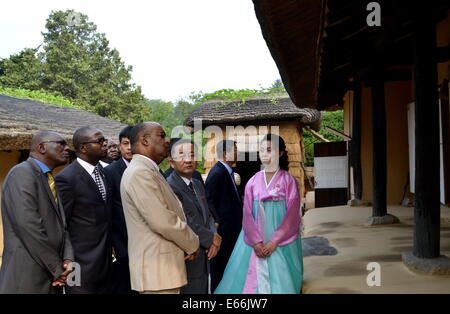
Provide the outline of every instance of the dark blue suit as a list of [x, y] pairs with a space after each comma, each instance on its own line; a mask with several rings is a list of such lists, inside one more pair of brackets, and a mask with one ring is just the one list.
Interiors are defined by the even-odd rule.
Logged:
[[104, 171], [110, 182], [112, 187], [112, 242], [117, 261], [113, 263], [113, 272], [111, 286], [111, 293], [126, 294], [131, 292], [130, 272], [129, 268], [128, 247], [128, 238], [126, 225], [121, 198], [120, 189], [120, 185], [123, 173], [127, 167], [124, 160], [121, 158], [104, 168]]
[[226, 167], [221, 162], [217, 162], [210, 172], [205, 183], [209, 200], [213, 205], [218, 216], [218, 222], [219, 224], [218, 233], [222, 238], [222, 242], [221, 247], [217, 256], [211, 260], [211, 291], [214, 291], [222, 278], [223, 273], [238, 237], [242, 228], [243, 206], [241, 198], [235, 188], [235, 184]]

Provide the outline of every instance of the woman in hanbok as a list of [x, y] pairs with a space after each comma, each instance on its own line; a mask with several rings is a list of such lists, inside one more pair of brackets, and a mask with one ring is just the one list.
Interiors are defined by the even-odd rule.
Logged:
[[303, 266], [300, 230], [301, 217], [300, 212], [300, 199], [297, 180], [288, 173], [288, 160], [284, 140], [275, 134], [267, 134], [260, 143], [259, 155], [263, 169], [254, 175], [248, 182], [245, 189], [243, 227], [226, 268], [222, 279], [214, 294], [296, 294], [301, 292], [303, 277]]

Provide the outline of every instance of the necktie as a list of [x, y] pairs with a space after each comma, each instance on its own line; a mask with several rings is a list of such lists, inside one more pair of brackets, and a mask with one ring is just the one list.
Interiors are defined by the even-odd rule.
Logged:
[[57, 204], [57, 197], [55, 181], [53, 176], [51, 172], [48, 172], [47, 174], [48, 182], [49, 186], [54, 198], [54, 199]]
[[191, 180], [188, 186], [190, 189], [192, 193], [194, 193], [195, 196], [195, 190], [194, 190], [192, 181]]
[[96, 185], [97, 185], [102, 196], [103, 201], [106, 201], [106, 193], [104, 189], [103, 184], [102, 184], [99, 171], [97, 167], [95, 167], [94, 170], [94, 178]]
[[193, 182], [191, 180], [188, 186], [200, 207], [202, 211], [203, 220], [206, 221], [207, 217], [206, 216], [205, 210], [202, 205], [202, 204], [197, 196], [197, 194], [193, 186]]

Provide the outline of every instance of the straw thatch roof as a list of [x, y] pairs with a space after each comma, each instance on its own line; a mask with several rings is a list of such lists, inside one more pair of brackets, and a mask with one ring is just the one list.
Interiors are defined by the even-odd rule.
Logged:
[[55, 131], [61, 133], [69, 143], [72, 143], [72, 136], [75, 130], [83, 126], [91, 125], [96, 127], [103, 131], [105, 137], [117, 140], [120, 130], [126, 126], [125, 124], [90, 113], [83, 110], [46, 104], [35, 101], [21, 99], [0, 95], [0, 151], [11, 150], [22, 150], [29, 149], [29, 144], [32, 136], [39, 131]]
[[214, 100], [206, 102], [195, 109], [190, 113], [184, 124], [190, 127], [194, 127], [194, 119], [201, 119], [203, 128], [209, 125], [225, 125], [248, 124], [259, 124], [274, 121], [299, 120], [303, 125], [307, 125], [316, 130], [320, 129], [320, 123], [322, 119], [321, 113], [314, 109], [302, 109], [295, 106], [289, 97], [282, 97], [278, 98], [268, 97], [254, 97], [243, 101], [227, 102], [219, 100]]

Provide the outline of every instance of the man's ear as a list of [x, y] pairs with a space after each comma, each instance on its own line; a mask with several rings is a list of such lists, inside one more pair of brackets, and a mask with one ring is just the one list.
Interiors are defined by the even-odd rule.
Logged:
[[45, 145], [41, 143], [41, 144], [38, 145], [37, 150], [40, 154], [43, 154], [41, 155], [45, 154], [46, 150], [46, 149]]
[[148, 140], [148, 136], [143, 136], [141, 140], [141, 144], [144, 146], [148, 146], [150, 145], [150, 141]]
[[81, 144], [80, 147], [79, 151], [84, 154], [87, 152], [86, 148], [84, 144]]

